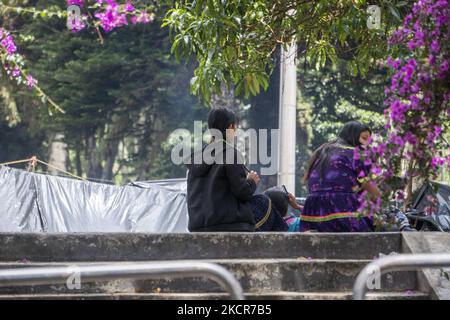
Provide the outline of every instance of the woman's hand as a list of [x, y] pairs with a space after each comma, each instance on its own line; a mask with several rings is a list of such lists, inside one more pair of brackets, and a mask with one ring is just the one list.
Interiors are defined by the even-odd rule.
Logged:
[[295, 196], [290, 193], [288, 193], [288, 201], [291, 206], [292, 207], [297, 210], [302, 210], [303, 208], [302, 206], [297, 203]]
[[247, 178], [252, 180], [254, 181], [256, 185], [258, 185], [260, 181], [260, 177], [258, 175], [255, 171], [250, 171], [247, 176]]

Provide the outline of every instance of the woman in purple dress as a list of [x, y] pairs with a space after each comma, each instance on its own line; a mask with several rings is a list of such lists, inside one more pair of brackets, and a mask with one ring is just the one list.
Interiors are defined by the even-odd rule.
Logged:
[[304, 178], [308, 183], [309, 193], [301, 217], [301, 231], [338, 232], [365, 232], [374, 230], [372, 218], [366, 217], [359, 217], [356, 213], [360, 205], [358, 198], [360, 191], [367, 190], [374, 198], [379, 196], [379, 192], [376, 186], [370, 182], [362, 184], [358, 183], [358, 177], [369, 174], [371, 168], [364, 165], [363, 161], [354, 159], [354, 149], [367, 146], [371, 132], [370, 128], [356, 121], [345, 124], [336, 141], [323, 144], [312, 155]]

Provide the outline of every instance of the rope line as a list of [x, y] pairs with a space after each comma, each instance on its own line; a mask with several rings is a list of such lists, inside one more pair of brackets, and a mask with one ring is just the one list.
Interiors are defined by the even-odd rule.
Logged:
[[57, 170], [75, 178], [85, 181], [86, 179], [82, 177], [76, 175], [68, 172], [50, 164], [38, 159], [37, 158], [37, 162], [38, 162], [56, 170]]
[[0, 163], [0, 166], [8, 166], [8, 165], [24, 163], [29, 162], [37, 162], [59, 171], [65, 174], [70, 176], [84, 181], [88, 180], [84, 178], [71, 173], [57, 167], [38, 159], [34, 156], [32, 158], [26, 159], [13, 161], [2, 163]]
[[14, 164], [18, 164], [32, 161], [33, 159], [34, 158], [30, 158], [28, 159], [18, 160], [9, 162], [1, 163], [0, 162], [0, 166], [5, 166]]

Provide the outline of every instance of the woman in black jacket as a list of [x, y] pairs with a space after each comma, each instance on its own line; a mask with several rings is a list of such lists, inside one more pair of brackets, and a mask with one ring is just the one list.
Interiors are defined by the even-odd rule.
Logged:
[[210, 130], [215, 130], [222, 138], [218, 138], [213, 135], [213, 141], [198, 152], [192, 155], [191, 164], [187, 164], [188, 171], [187, 186], [187, 196], [189, 219], [188, 229], [193, 232], [220, 231], [239, 231], [243, 232], [259, 230], [264, 222], [271, 221], [272, 228], [279, 231], [287, 230], [287, 226], [276, 210], [272, 210], [269, 197], [262, 195], [254, 195], [255, 191], [260, 180], [259, 176], [255, 172], [246, 170], [242, 156], [234, 146], [232, 142], [235, 137], [237, 120], [235, 115], [231, 110], [224, 108], [213, 108], [210, 113], [208, 119], [208, 126]]

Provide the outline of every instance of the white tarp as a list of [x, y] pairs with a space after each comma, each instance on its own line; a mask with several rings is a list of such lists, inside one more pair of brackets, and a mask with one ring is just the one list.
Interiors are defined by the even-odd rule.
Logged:
[[186, 192], [182, 181], [176, 181], [176, 187], [170, 186], [170, 180], [166, 180], [165, 183], [151, 182], [134, 183], [127, 186], [115, 186], [27, 172], [7, 167], [0, 167], [0, 232], [147, 232], [154, 233], [187, 232], [188, 218], [186, 199]]

